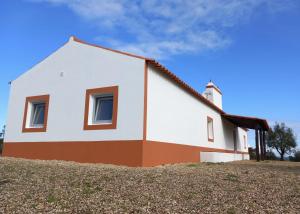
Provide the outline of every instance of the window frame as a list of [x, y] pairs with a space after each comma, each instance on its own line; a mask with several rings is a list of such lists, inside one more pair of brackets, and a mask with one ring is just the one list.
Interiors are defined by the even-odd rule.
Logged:
[[[214, 142], [214, 129], [213, 118], [208, 116], [207, 117], [207, 133], [208, 141], [210, 142]], [[212, 125], [212, 138], [210, 138], [209, 128], [209, 124], [211, 121]]]
[[[32, 96], [26, 97], [24, 111], [23, 120], [22, 131], [23, 133], [28, 132], [46, 132], [47, 130], [48, 113], [49, 105], [50, 95], [39, 95], [37, 96]], [[33, 109], [33, 105], [39, 103], [43, 103], [45, 104], [44, 115], [44, 122], [42, 126], [33, 126], [32, 123], [33, 116], [32, 118]], [[29, 116], [30, 113], [30, 118]]]
[[244, 145], [244, 149], [247, 149], [247, 139], [246, 135], [243, 135]]
[[[101, 120], [96, 120], [97, 110], [97, 101], [98, 99], [109, 100], [108, 98], [112, 97], [112, 103], [114, 99], [114, 96], [110, 94], [105, 94], [107, 95], [99, 95], [94, 96], [94, 100], [93, 113], [92, 118], [93, 124], [111, 124], [112, 122], [112, 117], [111, 120], [102, 120], [102, 123]], [[99, 107], [100, 109], [100, 106]]]
[[[117, 127], [117, 122], [118, 100], [118, 86], [111, 86], [109, 87], [96, 88], [88, 89], [86, 91], [85, 104], [84, 119], [84, 123], [83, 130], [93, 130], [112, 129], [116, 129]], [[113, 96], [113, 100], [112, 119], [110, 123], [95, 123], [94, 118], [95, 110], [96, 98], [101, 96], [105, 97], [106, 96]]]
[[32, 105], [31, 110], [30, 125], [31, 128], [42, 128], [44, 126], [44, 122], [41, 124], [34, 124], [35, 116], [35, 108], [36, 108], [41, 105], [43, 105], [44, 109], [44, 121], [45, 119], [45, 110], [46, 106], [44, 102], [32, 102], [31, 105]]

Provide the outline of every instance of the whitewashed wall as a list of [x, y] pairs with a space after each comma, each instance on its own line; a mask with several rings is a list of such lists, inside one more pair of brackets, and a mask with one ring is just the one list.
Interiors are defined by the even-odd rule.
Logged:
[[221, 162], [228, 162], [240, 160], [249, 160], [249, 155], [247, 154], [239, 154], [227, 153], [209, 152], [200, 152], [200, 158], [201, 162], [210, 162], [214, 163]]
[[205, 92], [207, 93], [208, 91], [210, 94], [210, 101], [211, 101], [217, 106], [221, 109], [223, 109], [222, 100], [222, 94], [214, 88], [206, 88]]
[[[238, 151], [248, 152], [248, 145], [249, 147], [248, 140], [248, 135], [247, 131], [243, 130], [245, 129], [239, 128], [238, 129], [238, 136], [237, 134], [238, 140], [238, 148], [237, 146]], [[245, 149], [244, 140], [244, 135], [246, 138], [246, 147]]]
[[[12, 82], [10, 94], [5, 142], [36, 142], [59, 141], [90, 141], [113, 140], [141, 140], [143, 136], [144, 60], [139, 59], [82, 44], [71, 40], [57, 51]], [[150, 66], [148, 77], [148, 102], [147, 125], [147, 139], [156, 141], [233, 150], [233, 133], [234, 125], [222, 119], [219, 113], [205, 105], [164, 77]], [[116, 130], [83, 130], [85, 95], [86, 89], [111, 86], [119, 85], [118, 117]], [[28, 96], [43, 95], [50, 94], [47, 132], [29, 133], [22, 133], [22, 128], [25, 99]], [[209, 142], [207, 138], [207, 116], [214, 118], [214, 142]], [[243, 136], [246, 132], [239, 128], [238, 141], [238, 150], [243, 151]]]
[[[71, 40], [57, 51], [14, 81], [12, 83], [10, 93], [9, 108], [7, 122], [7, 130], [5, 138], [5, 142], [52, 141], [90, 141], [113, 140], [142, 140], [143, 128], [144, 64], [144, 60], [139, 59], [101, 49], [76, 42]], [[86, 89], [112, 86], [119, 85], [117, 129], [113, 130], [83, 130], [84, 110]], [[28, 96], [43, 95], [44, 94], [50, 94], [47, 132], [43, 133], [22, 133], [22, 127], [25, 98]]]
[[[184, 91], [170, 80], [166, 78], [153, 67], [149, 65], [148, 82], [147, 131], [147, 138], [148, 140], [188, 145], [232, 150], [234, 149], [233, 136], [234, 125], [222, 118], [220, 114], [192, 96], [188, 93]], [[207, 116], [212, 117], [214, 125], [214, 142], [209, 142], [207, 135]], [[243, 151], [239, 141], [240, 137], [238, 137], [237, 145], [239, 151]], [[240, 132], [245, 130], [239, 129]], [[240, 133], [236, 136], [240, 136]]]

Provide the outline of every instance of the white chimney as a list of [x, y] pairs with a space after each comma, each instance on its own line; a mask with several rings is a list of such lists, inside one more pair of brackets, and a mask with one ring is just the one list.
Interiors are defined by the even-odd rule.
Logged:
[[221, 109], [222, 109], [222, 93], [220, 89], [211, 81], [206, 85], [206, 90], [204, 91], [203, 96], [215, 105]]

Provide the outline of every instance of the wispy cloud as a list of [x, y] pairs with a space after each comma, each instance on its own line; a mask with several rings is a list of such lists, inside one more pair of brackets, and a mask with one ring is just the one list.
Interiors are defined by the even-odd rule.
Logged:
[[[197, 53], [209, 50], [217, 50], [230, 45], [232, 41], [226, 33], [226, 29], [248, 22], [258, 9], [266, 13], [278, 13], [292, 8], [292, 0], [189, 0], [145, 0], [141, 1], [137, 0], [38, 0], [30, 0], [33, 2], [44, 2], [59, 6], [66, 6], [81, 17], [86, 20], [98, 26], [102, 29], [106, 29], [107, 35], [94, 36], [96, 39], [108, 43], [115, 48], [157, 58], [166, 58], [173, 55], [188, 53]], [[123, 34], [129, 35], [130, 40], [121, 39], [114, 35]], [[112, 38], [106, 39], [109, 35]]]

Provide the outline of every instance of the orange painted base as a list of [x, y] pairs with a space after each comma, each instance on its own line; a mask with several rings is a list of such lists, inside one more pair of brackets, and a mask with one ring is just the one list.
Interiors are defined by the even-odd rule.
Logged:
[[3, 156], [17, 157], [30, 159], [53, 160], [61, 160], [74, 161], [84, 163], [103, 163], [120, 165], [135, 166], [141, 166], [142, 160], [142, 141], [102, 141], [100, 142], [33, 142], [11, 143], [4, 143]]
[[154, 166], [164, 164], [182, 163], [187, 162], [200, 162], [200, 151], [199, 147], [193, 146], [184, 145], [169, 143], [158, 142], [152, 141], [148, 141], [143, 144], [143, 166]]
[[188, 162], [200, 162], [200, 152], [202, 151], [228, 153], [249, 154], [244, 152], [236, 152], [228, 150], [191, 146], [170, 143], [150, 141], [145, 142], [136, 140], [138, 141], [106, 141], [84, 142], [32, 142], [4, 143], [3, 156], [26, 158], [30, 159], [53, 160], [61, 160], [74, 161], [84, 163], [101, 163], [132, 166], [143, 166], [147, 167], [165, 164], [181, 163]]

